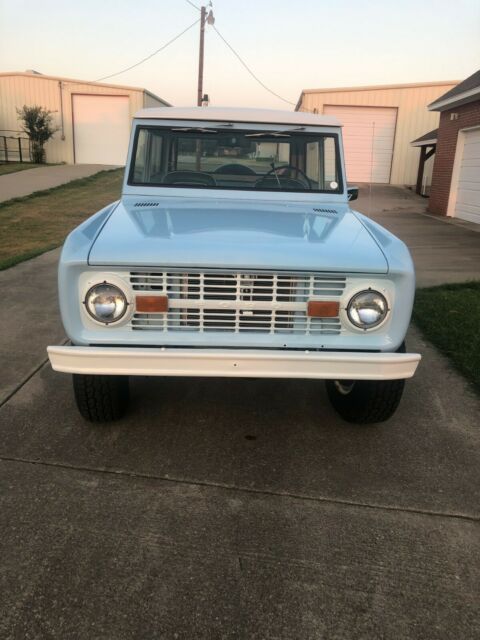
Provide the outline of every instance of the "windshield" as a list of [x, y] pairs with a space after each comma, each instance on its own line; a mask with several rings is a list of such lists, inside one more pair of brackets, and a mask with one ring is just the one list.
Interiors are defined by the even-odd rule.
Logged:
[[301, 127], [279, 131], [256, 131], [201, 127], [141, 127], [137, 127], [128, 184], [169, 187], [274, 191], [318, 192], [339, 193], [343, 190], [340, 167], [337, 134], [303, 132]]

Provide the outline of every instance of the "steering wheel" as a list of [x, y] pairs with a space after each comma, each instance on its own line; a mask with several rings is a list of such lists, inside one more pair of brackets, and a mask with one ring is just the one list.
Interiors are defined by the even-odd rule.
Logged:
[[[273, 175], [277, 176], [280, 178], [284, 177], [289, 178], [293, 177], [294, 179], [299, 180], [299, 177], [303, 179], [310, 190], [312, 189], [312, 185], [310, 180], [307, 176], [304, 171], [290, 164], [284, 164], [286, 165], [275, 166], [262, 177], [267, 178], [268, 176]], [[285, 170], [289, 170], [293, 171], [297, 175], [291, 176], [286, 175]]]

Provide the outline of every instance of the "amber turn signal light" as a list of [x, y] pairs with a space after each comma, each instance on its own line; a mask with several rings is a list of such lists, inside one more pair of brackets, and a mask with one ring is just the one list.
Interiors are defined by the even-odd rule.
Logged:
[[136, 296], [136, 309], [138, 312], [149, 313], [164, 313], [168, 311], [168, 296]]
[[328, 318], [337, 317], [339, 312], [339, 302], [321, 301], [315, 301], [309, 300], [307, 308], [307, 316], [312, 317]]

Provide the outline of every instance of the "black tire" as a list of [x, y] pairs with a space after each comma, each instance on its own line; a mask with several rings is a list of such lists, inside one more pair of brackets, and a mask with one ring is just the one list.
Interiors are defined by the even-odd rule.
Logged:
[[327, 393], [332, 406], [343, 419], [351, 423], [366, 424], [383, 422], [389, 419], [395, 412], [400, 402], [404, 390], [405, 380], [372, 381], [342, 381], [326, 380]]
[[[348, 422], [360, 424], [367, 424], [383, 422], [389, 419], [395, 412], [398, 407], [403, 394], [405, 383], [404, 379], [377, 381], [344, 381], [326, 380], [326, 388], [329, 399], [333, 407], [342, 418]], [[398, 353], [406, 353], [406, 345], [404, 341], [397, 350]]]
[[119, 419], [125, 415], [129, 402], [129, 376], [111, 376], [95, 375], [73, 374], [73, 383], [74, 393], [78, 409], [84, 419], [90, 422], [110, 422]]

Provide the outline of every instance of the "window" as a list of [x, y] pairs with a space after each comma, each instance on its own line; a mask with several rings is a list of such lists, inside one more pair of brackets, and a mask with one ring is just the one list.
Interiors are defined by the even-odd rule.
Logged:
[[306, 174], [311, 181], [319, 185], [320, 190], [337, 190], [339, 180], [338, 180], [336, 156], [335, 141], [333, 137], [324, 137], [320, 140], [307, 143], [306, 156]]
[[158, 184], [162, 182], [163, 173], [162, 172], [162, 143], [163, 139], [162, 132], [151, 129], [140, 129], [138, 133], [135, 155], [133, 178], [135, 183], [144, 183]]
[[322, 134], [302, 133], [297, 130], [230, 130], [206, 126], [169, 128], [159, 127], [137, 127], [132, 167], [130, 173], [130, 184], [172, 187], [274, 191], [330, 192], [339, 193], [342, 189], [339, 167], [338, 138], [335, 134]]

